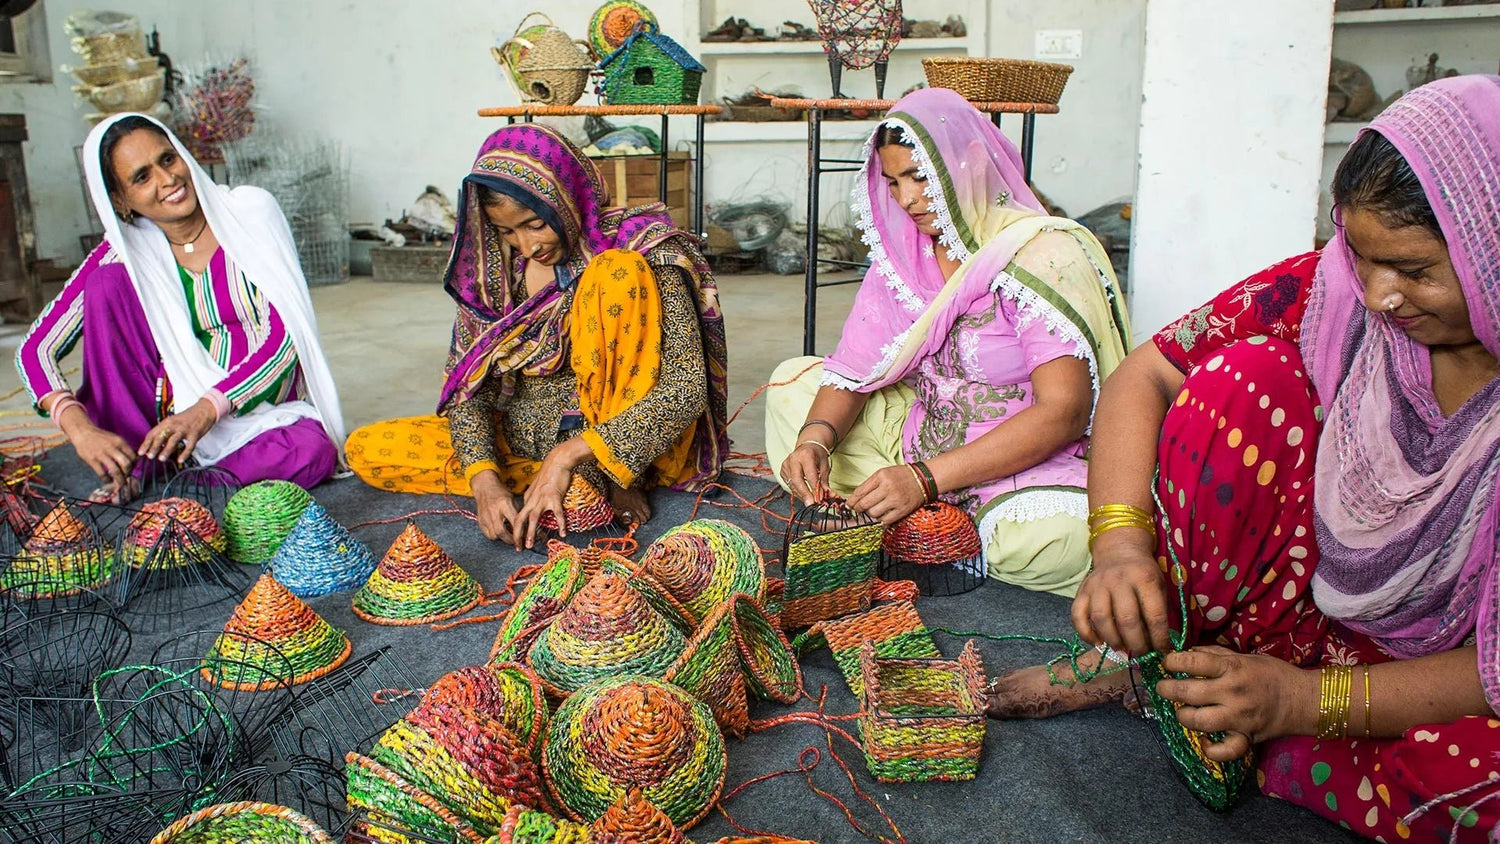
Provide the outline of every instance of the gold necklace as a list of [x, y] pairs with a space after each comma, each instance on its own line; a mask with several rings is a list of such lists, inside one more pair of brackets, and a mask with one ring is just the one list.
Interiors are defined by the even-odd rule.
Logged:
[[199, 230], [192, 238], [185, 242], [179, 243], [167, 238], [171, 245], [182, 247], [185, 253], [191, 254], [195, 251], [194, 244], [201, 236], [206, 229], [208, 223], [205, 215], [203, 223]]

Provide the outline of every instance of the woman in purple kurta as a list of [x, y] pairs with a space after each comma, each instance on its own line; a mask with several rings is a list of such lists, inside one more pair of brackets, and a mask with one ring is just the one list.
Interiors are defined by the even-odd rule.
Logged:
[[[311, 486], [329, 477], [339, 460], [335, 443], [342, 440], [337, 396], [317, 339], [314, 317], [285, 220], [271, 196], [256, 188], [227, 189], [213, 184], [165, 127], [138, 115], [122, 115], [97, 126], [86, 144], [85, 169], [107, 235], [33, 324], [16, 355], [17, 368], [40, 413], [50, 416], [104, 483], [97, 497], [119, 501], [133, 496], [145, 459], [220, 466], [245, 483], [276, 477]], [[59, 363], [83, 339], [81, 388], [72, 393]]]

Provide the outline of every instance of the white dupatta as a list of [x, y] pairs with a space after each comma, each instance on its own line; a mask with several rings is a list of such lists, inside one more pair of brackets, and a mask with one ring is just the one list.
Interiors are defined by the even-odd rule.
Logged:
[[194, 454], [198, 464], [213, 465], [264, 432], [307, 418], [317, 419], [342, 455], [344, 428], [337, 391], [318, 337], [316, 319], [289, 225], [274, 198], [263, 189], [247, 186], [231, 189], [214, 183], [173, 133], [153, 118], [124, 112], [105, 119], [91, 131], [84, 145], [83, 165], [90, 194], [113, 249], [127, 269], [173, 389], [173, 412], [185, 411], [228, 375], [195, 336], [176, 261], [166, 236], [158, 226], [142, 217], [127, 225], [117, 217], [104, 183], [99, 153], [102, 139], [109, 127], [125, 117], [142, 117], [160, 128], [189, 167], [197, 197], [220, 246], [277, 311], [293, 343], [309, 401], [293, 401], [275, 405], [262, 403], [247, 413], [223, 418], [198, 442]]

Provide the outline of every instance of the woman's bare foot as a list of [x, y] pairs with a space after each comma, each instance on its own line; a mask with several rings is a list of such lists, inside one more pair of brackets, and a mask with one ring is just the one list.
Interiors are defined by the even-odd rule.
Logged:
[[[1020, 718], [1045, 718], [1064, 713], [1115, 703], [1130, 705], [1135, 696], [1130, 671], [1124, 667], [1112, 664], [1107, 665], [1105, 671], [1085, 682], [1075, 680], [1071, 665], [1065, 659], [1050, 666], [1042, 665], [1029, 667], [999, 677], [990, 684], [986, 711], [989, 716], [999, 719]], [[1100, 651], [1094, 650], [1081, 655], [1078, 660], [1080, 668], [1085, 672], [1095, 671], [1104, 657]], [[1053, 682], [1054, 675], [1059, 682]]]
[[89, 502], [117, 505], [127, 504], [135, 500], [142, 493], [139, 481], [132, 476], [127, 476], [123, 483], [108, 483], [92, 491], [88, 496]]
[[652, 512], [645, 493], [639, 489], [624, 489], [610, 483], [610, 502], [615, 515], [615, 520], [623, 527], [628, 527], [632, 524], [643, 524], [650, 519]]

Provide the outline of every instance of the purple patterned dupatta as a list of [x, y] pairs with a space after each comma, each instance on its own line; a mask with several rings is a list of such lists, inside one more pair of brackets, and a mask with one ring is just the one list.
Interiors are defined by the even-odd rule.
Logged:
[[709, 408], [696, 428], [697, 474], [682, 487], [693, 490], [716, 478], [728, 453], [727, 418], [727, 356], [724, 326], [713, 279], [692, 235], [675, 227], [662, 204], [607, 209], [609, 194], [593, 162], [554, 128], [535, 124], [515, 124], [494, 132], [483, 142], [469, 177], [463, 181], [452, 250], [445, 274], [445, 288], [458, 307], [438, 410], [441, 415], [454, 403], [470, 399], [488, 378], [500, 376], [504, 393], [513, 390], [515, 377], [554, 374], [567, 365], [567, 321], [572, 292], [554, 280], [531, 298], [519, 302], [512, 294], [513, 282], [525, 271], [526, 259], [513, 253], [489, 222], [479, 202], [479, 184], [500, 185], [508, 195], [526, 195], [528, 205], [545, 209], [559, 225], [568, 256], [563, 277], [579, 277], [595, 255], [612, 248], [642, 253], [654, 270], [674, 269], [684, 273], [697, 305], [708, 377]]
[[[1495, 485], [1500, 453], [1500, 378], [1485, 386], [1451, 417], [1443, 417], [1433, 392], [1428, 348], [1409, 339], [1383, 315], [1367, 312], [1349, 248], [1341, 230], [1324, 250], [1302, 331], [1303, 356], [1328, 412], [1317, 455], [1315, 511], [1320, 558], [1314, 577], [1314, 598], [1322, 611], [1350, 628], [1371, 635], [1394, 657], [1414, 657], [1452, 649], [1476, 633], [1482, 682], [1490, 705], [1500, 707], [1500, 585], [1497, 581], [1497, 512]], [[1467, 303], [1475, 336], [1490, 353], [1500, 358], [1500, 77], [1475, 75], [1441, 80], [1410, 92], [1379, 115], [1368, 128], [1387, 137], [1413, 168], [1436, 214]]]

